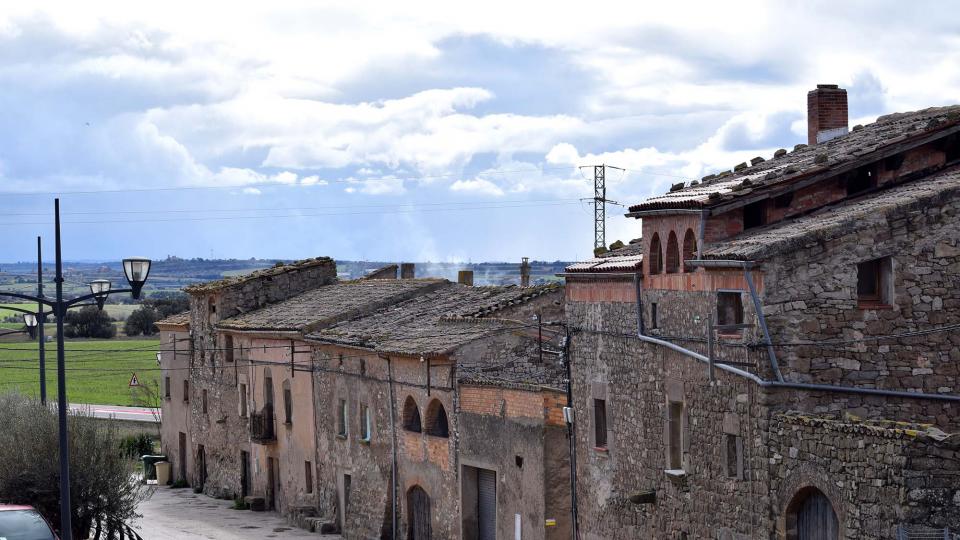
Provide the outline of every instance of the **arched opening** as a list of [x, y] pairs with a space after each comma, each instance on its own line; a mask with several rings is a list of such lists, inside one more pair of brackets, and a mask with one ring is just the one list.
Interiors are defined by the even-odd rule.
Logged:
[[287, 424], [292, 424], [293, 401], [290, 380], [285, 380], [282, 385], [284, 413], [284, 422]]
[[839, 522], [837, 516], [829, 499], [822, 491], [812, 486], [807, 486], [796, 493], [787, 507], [786, 514], [786, 536], [788, 540], [839, 540]]
[[654, 232], [649, 249], [649, 270], [650, 274], [660, 274], [663, 270], [663, 259], [661, 243], [658, 234]]
[[688, 229], [685, 234], [683, 242], [683, 249], [682, 253], [683, 267], [683, 272], [692, 272], [695, 268], [687, 263], [689, 261], [695, 259], [697, 252], [697, 242], [696, 237], [691, 229]]
[[407, 540], [431, 540], [432, 528], [429, 495], [419, 486], [414, 486], [407, 492]]
[[428, 406], [426, 414], [426, 433], [430, 435], [447, 438], [449, 434], [448, 418], [442, 403], [435, 398]]
[[418, 407], [412, 396], [408, 396], [405, 402], [403, 410], [403, 428], [408, 431], [419, 433], [422, 431], [421, 418]]
[[678, 273], [680, 266], [680, 256], [678, 240], [675, 232], [671, 231], [669, 235], [666, 254], [666, 273]]

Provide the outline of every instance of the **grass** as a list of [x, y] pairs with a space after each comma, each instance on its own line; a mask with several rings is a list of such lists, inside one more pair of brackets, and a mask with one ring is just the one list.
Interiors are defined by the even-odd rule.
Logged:
[[[136, 304], [105, 304], [104, 309], [110, 317], [124, 322], [128, 316], [140, 306]], [[36, 309], [36, 304], [8, 303], [0, 303], [0, 319], [10, 316], [16, 316], [20, 318], [21, 314], [4, 308], [6, 306], [10, 306], [34, 310]]]
[[[157, 390], [160, 377], [156, 360], [156, 353], [160, 346], [158, 339], [115, 339], [111, 340], [78, 340], [66, 342], [66, 363], [67, 395], [70, 403], [80, 403], [129, 406], [138, 405], [128, 384], [132, 373], [136, 373], [141, 383]], [[0, 342], [0, 393], [15, 390], [27, 395], [39, 396], [39, 362], [36, 342]], [[56, 344], [51, 342], [46, 344], [46, 374], [48, 399], [55, 399], [57, 391], [56, 376]]]

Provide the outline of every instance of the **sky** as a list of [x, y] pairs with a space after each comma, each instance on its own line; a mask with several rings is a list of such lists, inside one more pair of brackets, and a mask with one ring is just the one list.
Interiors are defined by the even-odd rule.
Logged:
[[[819, 83], [837, 83], [849, 91], [851, 125], [872, 122], [878, 115], [960, 102], [960, 11], [935, 2], [459, 2], [273, 2], [25, 2], [0, 4], [0, 220], [4, 229], [0, 261], [34, 260], [37, 235], [52, 247], [53, 198], [61, 197], [64, 257], [73, 260], [114, 260], [128, 255], [291, 259], [324, 255], [346, 260], [449, 261], [578, 260], [590, 256], [593, 239], [592, 169], [578, 167], [606, 163], [626, 170], [608, 169], [607, 198], [628, 205], [668, 190], [671, 184], [730, 168], [743, 161], [806, 141], [806, 92]], [[640, 221], [623, 217], [624, 206], [608, 205], [607, 243], [639, 237]]]

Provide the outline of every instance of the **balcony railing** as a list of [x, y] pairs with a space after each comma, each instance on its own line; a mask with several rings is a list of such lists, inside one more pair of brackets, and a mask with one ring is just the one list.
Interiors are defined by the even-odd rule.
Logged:
[[251, 442], [263, 444], [275, 443], [276, 439], [274, 427], [274, 413], [272, 405], [268, 405], [258, 412], [251, 412], [249, 422]]

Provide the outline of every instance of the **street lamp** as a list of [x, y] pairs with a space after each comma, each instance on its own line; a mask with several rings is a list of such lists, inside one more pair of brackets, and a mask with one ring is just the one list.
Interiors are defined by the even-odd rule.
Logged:
[[37, 318], [35, 314], [29, 313], [23, 313], [23, 319], [24, 323], [28, 330], [31, 339], [35, 338], [36, 328], [38, 324]]
[[139, 299], [141, 290], [148, 277], [152, 263], [150, 259], [142, 257], [131, 257], [123, 260], [123, 267], [126, 278], [132, 290], [132, 295], [134, 299]]
[[110, 280], [101, 279], [90, 281], [89, 287], [92, 295], [93, 295], [99, 309], [102, 310], [106, 299], [110, 292], [112, 286]]
[[[151, 263], [149, 259], [139, 257], [123, 259], [124, 271], [131, 288], [127, 289], [113, 290], [108, 280], [96, 280], [89, 285], [92, 293], [68, 300], [63, 299], [63, 284], [59, 200], [55, 198], [55, 222], [56, 296], [54, 300], [42, 296], [42, 265], [39, 259], [39, 238], [38, 242], [38, 295], [34, 296], [20, 293], [0, 291], [0, 297], [4, 296], [27, 300], [38, 303], [39, 325], [42, 333], [43, 318], [50, 313], [56, 318], [57, 332], [57, 363], [59, 440], [61, 540], [73, 540], [70, 495], [70, 475], [67, 424], [67, 408], [64, 333], [64, 318], [69, 309], [89, 300], [94, 300], [101, 309], [106, 298], [109, 294], [130, 293], [137, 300], [149, 274]], [[51, 307], [51, 312], [44, 312], [42, 306]], [[41, 348], [41, 372], [43, 368], [43, 349]], [[41, 391], [43, 394], [43, 383], [41, 379]]]

